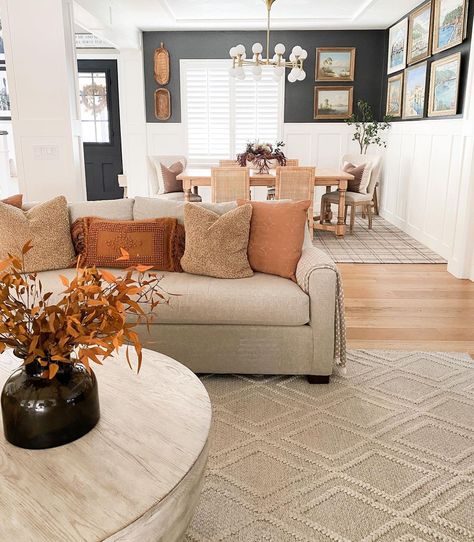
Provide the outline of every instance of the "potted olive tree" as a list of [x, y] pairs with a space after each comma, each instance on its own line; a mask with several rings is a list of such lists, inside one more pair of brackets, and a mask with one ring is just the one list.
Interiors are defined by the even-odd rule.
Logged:
[[347, 125], [354, 127], [354, 132], [352, 140], [359, 144], [361, 155], [366, 155], [369, 145], [375, 145], [382, 147], [386, 147], [386, 142], [382, 136], [382, 132], [389, 129], [392, 118], [387, 116], [381, 121], [377, 121], [374, 117], [372, 108], [365, 100], [358, 100], [357, 103], [356, 111], [351, 117], [346, 120]]

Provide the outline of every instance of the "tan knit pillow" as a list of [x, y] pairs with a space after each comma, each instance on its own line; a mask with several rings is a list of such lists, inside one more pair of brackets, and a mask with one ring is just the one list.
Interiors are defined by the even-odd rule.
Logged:
[[184, 211], [184, 216], [186, 239], [185, 253], [181, 260], [181, 264], [184, 271], [189, 273], [214, 277], [233, 279], [250, 277], [254, 274], [250, 267], [247, 255], [252, 209], [251, 205], [242, 206], [222, 215], [193, 204], [186, 204]]
[[4, 259], [9, 254], [20, 255], [22, 248], [27, 241], [31, 241], [33, 248], [25, 256], [25, 272], [33, 272], [66, 268], [71, 265], [75, 257], [71, 237], [67, 202], [65, 197], [59, 196], [49, 201], [39, 204], [27, 211], [22, 210], [7, 204], [0, 202], [0, 258]]

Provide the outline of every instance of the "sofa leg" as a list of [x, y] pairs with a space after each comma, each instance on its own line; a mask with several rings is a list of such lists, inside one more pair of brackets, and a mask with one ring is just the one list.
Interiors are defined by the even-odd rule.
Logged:
[[310, 384], [329, 384], [330, 382], [330, 375], [322, 375], [324, 376], [318, 375], [307, 375], [307, 379]]

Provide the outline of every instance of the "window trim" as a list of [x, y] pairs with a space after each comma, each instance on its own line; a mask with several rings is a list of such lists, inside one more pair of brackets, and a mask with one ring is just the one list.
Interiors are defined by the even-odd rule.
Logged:
[[[181, 111], [181, 120], [182, 128], [184, 132], [183, 136], [186, 154], [189, 157], [188, 130], [187, 122], [188, 116], [186, 95], [187, 97], [187, 85], [186, 70], [189, 68], [198, 68], [206, 69], [210, 67], [221, 67], [227, 70], [231, 67], [231, 60], [227, 59], [180, 59], [180, 89]], [[285, 76], [282, 76], [279, 83], [279, 94], [281, 100], [277, 122], [277, 141], [283, 140], [284, 126], [285, 100]], [[230, 130], [230, 143], [231, 149], [235, 144], [235, 127], [233, 111], [233, 102], [235, 105], [235, 84], [230, 84], [231, 116], [229, 120]], [[218, 160], [210, 161], [188, 161], [188, 165], [195, 166], [211, 167], [217, 165]], [[236, 156], [229, 156], [228, 159], [234, 159]]]

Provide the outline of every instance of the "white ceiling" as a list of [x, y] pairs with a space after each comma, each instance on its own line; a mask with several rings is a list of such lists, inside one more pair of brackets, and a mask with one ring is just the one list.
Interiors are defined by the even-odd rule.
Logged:
[[[104, 0], [103, 3], [110, 5], [112, 16], [117, 23], [133, 22], [137, 27], [143, 30], [178, 29], [257, 29], [264, 28], [266, 24], [266, 7], [263, 0]], [[421, 0], [276, 0], [272, 10], [272, 27], [278, 29], [361, 29], [386, 28], [419, 4]]]

